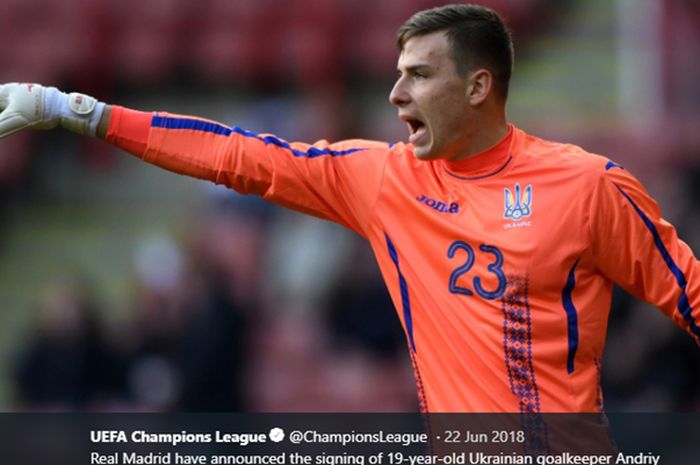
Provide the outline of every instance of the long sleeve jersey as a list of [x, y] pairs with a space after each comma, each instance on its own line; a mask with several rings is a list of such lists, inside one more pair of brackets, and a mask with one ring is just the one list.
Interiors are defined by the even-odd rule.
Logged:
[[417, 160], [410, 144], [352, 140], [335, 143], [290, 143], [272, 135], [260, 135], [204, 119], [161, 113], [145, 113], [114, 107], [107, 140], [162, 168], [225, 185], [245, 194], [256, 194], [276, 204], [342, 224], [369, 240], [406, 335], [422, 409], [431, 412], [601, 412], [600, 372], [613, 284], [656, 306], [700, 342], [700, 266], [689, 247], [679, 239], [674, 228], [661, 217], [658, 206], [628, 170], [606, 158], [588, 153], [578, 147], [541, 140], [511, 126], [507, 137], [493, 148], [458, 162]]

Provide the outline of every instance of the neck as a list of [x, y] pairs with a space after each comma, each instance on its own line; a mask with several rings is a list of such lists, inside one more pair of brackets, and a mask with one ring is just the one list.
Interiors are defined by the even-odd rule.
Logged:
[[452, 161], [459, 161], [469, 157], [475, 154], [481, 153], [494, 146], [504, 139], [508, 133], [509, 127], [505, 115], [505, 111], [501, 107], [501, 110], [496, 112], [484, 112], [476, 118], [476, 122], [471, 130], [473, 137], [470, 145], [463, 151], [452, 159]]

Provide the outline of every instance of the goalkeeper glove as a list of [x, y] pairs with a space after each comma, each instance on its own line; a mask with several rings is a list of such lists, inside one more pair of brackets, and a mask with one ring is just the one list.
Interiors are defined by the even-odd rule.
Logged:
[[45, 87], [38, 84], [11, 83], [0, 85], [0, 138], [7, 136], [25, 128], [42, 129], [50, 129], [60, 125], [65, 128], [77, 133], [94, 137], [104, 109], [106, 105], [92, 97], [77, 93], [66, 94], [53, 87]]

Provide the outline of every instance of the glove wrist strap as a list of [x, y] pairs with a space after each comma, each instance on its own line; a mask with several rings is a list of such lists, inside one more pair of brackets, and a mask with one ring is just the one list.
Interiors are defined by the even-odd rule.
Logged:
[[94, 137], [105, 107], [104, 103], [98, 101], [94, 98], [83, 94], [77, 93], [66, 94], [53, 87], [46, 87], [44, 95], [44, 112], [43, 119], [46, 121], [56, 121], [60, 123], [62, 127], [77, 133]]

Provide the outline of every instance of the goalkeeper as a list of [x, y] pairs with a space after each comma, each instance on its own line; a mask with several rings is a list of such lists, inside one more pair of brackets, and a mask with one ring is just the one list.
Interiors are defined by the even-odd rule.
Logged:
[[389, 97], [408, 129], [407, 143], [355, 140], [337, 142], [295, 143], [192, 116], [142, 112], [98, 102], [94, 98], [33, 84], [0, 85], [0, 136], [26, 128], [44, 129], [59, 126], [81, 134], [102, 138], [148, 162], [178, 173], [212, 181], [247, 194], [255, 194], [279, 205], [342, 224], [369, 240], [405, 332], [423, 411], [434, 412], [601, 412], [600, 374], [613, 282], [653, 305], [700, 342], [700, 263], [637, 180], [619, 164], [572, 145], [551, 142], [529, 135], [508, 121], [505, 112], [513, 57], [511, 37], [500, 17], [490, 9], [473, 5], [450, 5], [416, 13], [398, 30], [398, 78]]

